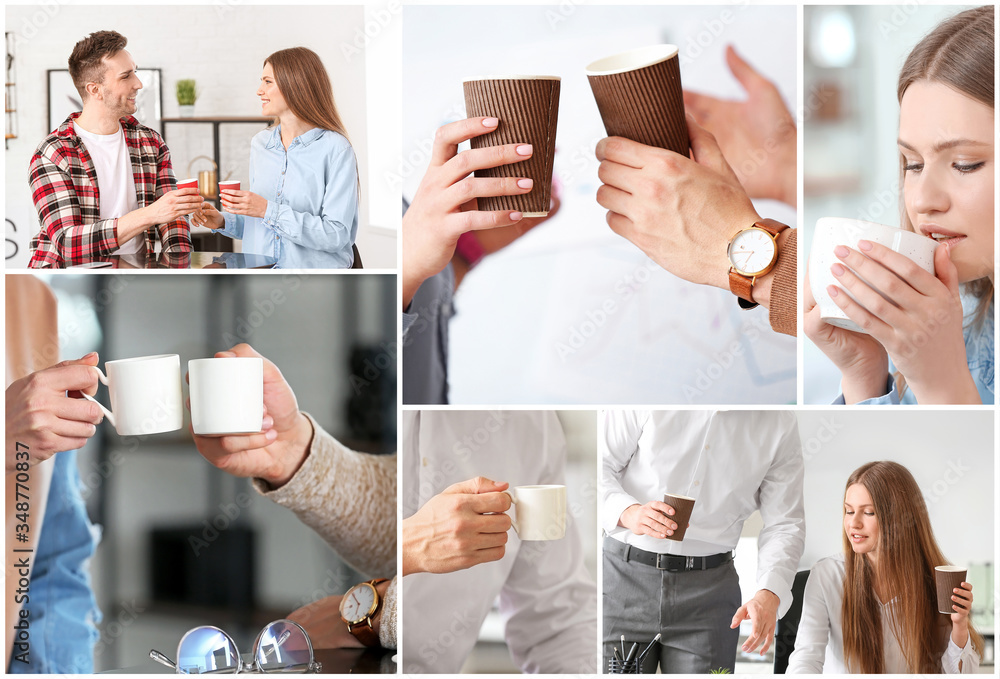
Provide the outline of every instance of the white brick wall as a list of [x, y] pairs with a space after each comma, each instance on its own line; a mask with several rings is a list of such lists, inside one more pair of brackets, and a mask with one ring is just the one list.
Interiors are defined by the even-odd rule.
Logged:
[[[396, 234], [368, 227], [368, 207], [374, 201], [398, 201], [398, 196], [377, 195], [386, 188], [368, 186], [368, 143], [365, 50], [345, 55], [342, 46], [351, 43], [365, 20], [362, 6], [300, 6], [296, 7], [246, 6], [229, 3], [201, 6], [125, 6], [81, 7], [47, 3], [42, 6], [6, 6], [6, 30], [18, 33], [16, 52], [19, 138], [10, 142], [6, 157], [6, 217], [16, 224], [17, 234], [7, 224], [7, 238], [18, 241], [20, 252], [7, 266], [26, 266], [28, 242], [38, 227], [27, 183], [27, 166], [35, 146], [48, 132], [46, 70], [64, 68], [75, 42], [95, 30], [114, 29], [130, 39], [128, 48], [140, 67], [162, 69], [163, 116], [178, 116], [175, 88], [178, 79], [195, 78], [199, 93], [195, 115], [218, 116], [259, 116], [260, 106], [256, 93], [264, 58], [276, 50], [297, 46], [309, 47], [321, 56], [333, 83], [338, 108], [358, 156], [363, 201], [358, 241], [367, 267], [395, 267]], [[171, 126], [167, 133], [177, 176], [185, 175], [192, 157], [212, 154], [209, 126]], [[247, 181], [248, 140], [263, 127], [241, 125], [222, 128], [222, 175]], [[201, 160], [194, 170], [210, 168], [210, 163]]]

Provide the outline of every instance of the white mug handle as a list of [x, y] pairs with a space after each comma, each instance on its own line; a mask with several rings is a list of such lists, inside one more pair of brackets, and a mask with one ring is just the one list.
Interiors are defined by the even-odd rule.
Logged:
[[[85, 393], [81, 392], [84, 398], [96, 404], [101, 409], [112, 426], [117, 428], [114, 416], [112, 412], [93, 397]], [[99, 381], [107, 387], [109, 383], [108, 378], [97, 366], [91, 366], [97, 373], [99, 377]]]
[[[510, 499], [513, 507], [517, 504], [517, 500], [514, 493], [509, 490], [503, 491], [503, 493], [507, 494]], [[513, 515], [510, 515], [511, 523], [515, 531], [519, 537], [520, 531], [515, 518]]]

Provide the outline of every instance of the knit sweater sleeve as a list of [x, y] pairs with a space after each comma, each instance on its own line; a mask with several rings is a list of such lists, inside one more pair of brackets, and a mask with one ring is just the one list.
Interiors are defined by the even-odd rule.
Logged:
[[346, 561], [358, 570], [373, 577], [393, 577], [396, 573], [396, 456], [363, 454], [349, 449], [324, 430], [307, 414], [314, 429], [313, 441], [308, 456], [294, 477], [282, 487], [272, 490], [262, 479], [254, 479], [253, 484], [256, 490], [276, 503], [293, 511], [300, 520], [315, 531]]
[[770, 323], [773, 330], [779, 333], [795, 336], [797, 332], [797, 229], [789, 229], [790, 232], [775, 267], [771, 291], [771, 298], [769, 312]]

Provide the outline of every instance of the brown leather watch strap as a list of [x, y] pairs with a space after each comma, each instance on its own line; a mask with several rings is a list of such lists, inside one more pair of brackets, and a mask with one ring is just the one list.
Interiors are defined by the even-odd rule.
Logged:
[[764, 218], [754, 223], [754, 226], [758, 227], [770, 233], [775, 237], [782, 231], [790, 227], [786, 225], [769, 218]]
[[[750, 278], [736, 271], [735, 267], [731, 267], [729, 273], [730, 291], [740, 299], [740, 307], [744, 309], [752, 309], [759, 305], [753, 299], [753, 292], [752, 287], [757, 277]], [[789, 227], [775, 220], [765, 218], [759, 220], [752, 225], [769, 233], [776, 239], [778, 234]]]

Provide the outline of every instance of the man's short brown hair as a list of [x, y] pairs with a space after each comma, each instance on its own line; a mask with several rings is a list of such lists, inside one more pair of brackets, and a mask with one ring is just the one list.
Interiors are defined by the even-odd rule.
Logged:
[[107, 56], [113, 56], [126, 47], [128, 39], [116, 31], [96, 31], [76, 44], [68, 61], [70, 75], [76, 88], [80, 94], [82, 99], [86, 99], [86, 84], [90, 82], [103, 83], [106, 67], [101, 61]]

